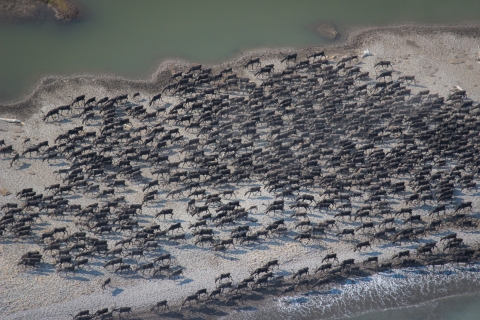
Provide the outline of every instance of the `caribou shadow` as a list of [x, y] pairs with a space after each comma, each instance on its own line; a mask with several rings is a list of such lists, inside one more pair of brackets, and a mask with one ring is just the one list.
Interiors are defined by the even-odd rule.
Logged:
[[119, 288], [115, 288], [111, 293], [112, 293], [112, 296], [116, 296], [123, 292], [124, 290]]

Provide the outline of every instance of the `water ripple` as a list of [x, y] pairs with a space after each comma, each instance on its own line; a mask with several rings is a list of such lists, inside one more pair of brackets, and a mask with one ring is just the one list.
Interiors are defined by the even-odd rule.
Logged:
[[427, 268], [411, 268], [379, 273], [369, 277], [352, 279], [348, 279], [325, 290], [312, 291], [288, 297], [281, 298], [272, 303], [259, 308], [254, 312], [242, 312], [229, 316], [229, 319], [312, 319], [335, 319], [348, 317], [372, 311], [410, 306], [440, 298], [455, 295], [477, 292], [480, 284], [480, 276], [479, 269], [475, 267], [465, 267], [459, 268], [451, 265], [442, 270], [434, 270]]

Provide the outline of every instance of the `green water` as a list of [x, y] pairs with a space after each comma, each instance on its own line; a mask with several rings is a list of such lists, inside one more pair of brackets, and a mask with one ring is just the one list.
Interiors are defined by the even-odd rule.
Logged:
[[68, 75], [76, 73], [112, 74], [136, 78], [143, 78], [149, 75], [162, 60], [177, 57], [198, 63], [221, 62], [252, 48], [265, 47], [303, 46], [329, 44], [312, 31], [315, 25], [323, 21], [333, 22], [342, 33], [349, 27], [372, 25], [387, 25], [407, 22], [428, 23], [480, 22], [480, 0], [453, 1], [449, 0], [431, 0], [427, 1], [411, 0], [394, 1], [380, 0], [338, 0], [334, 1], [308, 0], [301, 1], [285, 0], [179, 0], [171, 1], [149, 0], [134, 1], [128, 0], [80, 0], [87, 10], [87, 17], [83, 21], [64, 25], [55, 22], [0, 24], [0, 101], [10, 101], [18, 99], [32, 88], [45, 75]]
[[342, 319], [345, 320], [426, 320], [476, 320], [480, 319], [480, 294], [475, 295], [450, 297], [433, 301], [416, 306], [389, 310], [384, 310], [366, 314], [361, 316]]

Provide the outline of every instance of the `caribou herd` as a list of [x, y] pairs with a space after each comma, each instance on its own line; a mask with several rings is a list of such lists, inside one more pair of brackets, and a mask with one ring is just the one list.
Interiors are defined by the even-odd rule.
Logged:
[[[14, 175], [24, 161], [42, 161], [55, 166], [56, 183], [44, 186], [43, 190], [32, 188], [16, 190], [16, 200], [0, 205], [0, 238], [41, 245], [42, 249], [25, 252], [18, 263], [18, 268], [55, 268], [58, 273], [74, 274], [99, 260], [106, 274], [128, 275], [134, 273], [147, 277], [181, 278], [185, 269], [168, 250], [168, 246], [190, 245], [210, 249], [226, 259], [228, 252], [240, 247], [250, 250], [274, 238], [281, 242], [297, 241], [307, 246], [320, 245], [326, 249], [314, 270], [304, 267], [292, 272], [289, 277], [282, 273], [282, 256], [260, 265], [246, 278], [236, 284], [228, 271], [211, 280], [215, 290], [201, 289], [187, 296], [176, 308], [208, 303], [222, 299], [227, 304], [241, 303], [252, 289], [277, 288], [279, 293], [328, 284], [355, 273], [396, 267], [443, 266], [447, 263], [474, 263], [479, 252], [475, 246], [459, 237], [459, 233], [477, 229], [476, 205], [464, 198], [477, 192], [480, 158], [480, 106], [468, 98], [465, 91], [457, 89], [444, 98], [425, 89], [414, 92], [415, 76], [406, 74], [396, 79], [390, 61], [379, 61], [374, 65], [375, 75], [361, 69], [358, 56], [347, 56], [337, 61], [329, 60], [323, 50], [303, 56], [296, 52], [280, 56], [275, 64], [264, 64], [259, 56], [224, 69], [195, 65], [173, 71], [169, 82], [152, 94], [131, 93], [108, 97], [90, 97], [80, 95], [67, 104], [50, 109], [43, 116], [46, 125], [70, 123], [68, 129], [52, 139], [33, 144], [31, 140], [23, 142], [23, 149], [14, 148], [8, 139], [0, 140], [0, 153]], [[132, 313], [130, 306], [93, 311], [83, 310], [72, 317], [79, 320], [113, 317], [114, 313]], [[165, 199], [188, 202], [189, 221], [178, 221], [178, 209], [159, 204]], [[349, 256], [326, 248], [325, 239], [346, 243], [350, 249]], [[367, 255], [368, 251], [385, 244], [391, 244], [390, 255]], [[137, 203], [129, 203], [125, 191], [133, 186], [142, 199]], [[171, 306], [163, 299], [151, 308], [157, 312], [170, 310]], [[65, 227], [50, 227], [51, 223], [68, 218], [73, 222]], [[247, 208], [243, 200], [260, 198], [264, 203]], [[74, 202], [77, 197], [90, 200], [86, 206]], [[103, 281], [102, 290], [111, 285], [109, 278]]]

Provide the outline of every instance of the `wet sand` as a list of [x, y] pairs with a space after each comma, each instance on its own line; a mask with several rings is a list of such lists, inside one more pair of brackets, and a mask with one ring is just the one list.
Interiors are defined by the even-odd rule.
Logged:
[[[141, 313], [159, 301], [167, 298], [173, 310], [186, 317], [197, 316], [208, 318], [228, 315], [236, 306], [220, 303], [197, 314], [187, 308], [178, 308], [185, 297], [204, 287], [210, 292], [215, 288], [214, 277], [223, 272], [231, 272], [235, 283], [248, 276], [253, 269], [272, 259], [279, 259], [280, 267], [274, 274], [287, 277], [294, 271], [307, 266], [313, 269], [319, 266], [326, 252], [337, 252], [340, 260], [354, 258], [361, 261], [367, 257], [369, 252], [354, 253], [350, 241], [321, 241], [306, 245], [281, 235], [254, 245], [239, 246], [223, 255], [190, 244], [164, 245], [175, 258], [177, 264], [185, 267], [184, 278], [177, 280], [155, 279], [137, 274], [125, 276], [107, 272], [98, 263], [73, 277], [66, 277], [57, 273], [51, 268], [28, 271], [16, 266], [21, 254], [29, 250], [38, 250], [42, 248], [33, 242], [0, 241], [0, 288], [7, 288], [0, 293], [0, 313], [7, 319], [59, 319], [84, 309], [96, 310], [105, 307], [132, 306], [136, 317], [146, 318], [158, 316]], [[445, 97], [455, 85], [467, 91], [469, 98], [479, 102], [480, 95], [476, 87], [480, 84], [478, 56], [478, 27], [459, 26], [449, 27], [432, 27], [402, 26], [354, 31], [343, 46], [324, 48], [329, 60], [337, 61], [343, 56], [355, 54], [360, 56], [366, 48], [374, 55], [359, 60], [358, 66], [374, 75], [374, 64], [380, 60], [390, 60], [395, 69], [394, 78], [415, 74], [416, 84], [410, 86], [413, 93], [426, 89]], [[21, 119], [26, 126], [0, 122], [0, 137], [13, 145], [15, 150], [23, 150], [23, 140], [28, 137], [34, 142], [46, 140], [52, 141], [61, 133], [80, 124], [79, 119], [61, 123], [46, 123], [41, 120], [44, 112], [61, 105], [69, 104], [72, 98], [81, 94], [91, 97], [116, 96], [122, 94], [140, 92], [139, 103], [146, 104], [151, 97], [167, 84], [172, 74], [187, 68], [190, 64], [184, 61], [170, 61], [162, 64], [150, 80], [140, 81], [109, 77], [75, 76], [64, 78], [51, 77], [43, 80], [32, 94], [19, 103], [0, 107], [0, 117]], [[7, 160], [0, 162], [0, 186], [9, 190], [13, 194], [0, 197], [0, 204], [17, 201], [14, 194], [24, 188], [31, 187], [42, 192], [45, 186], [59, 182], [53, 173], [57, 166], [27, 158], [21, 158], [19, 167], [11, 169]], [[262, 64], [273, 64], [279, 72], [286, 66], [280, 62], [284, 54], [295, 52], [303, 59], [307, 54], [321, 48], [293, 49], [259, 50], [246, 54], [238, 59], [211, 67], [214, 74], [230, 66], [240, 75], [258, 82], [253, 73], [241, 67], [249, 58], [261, 56]], [[263, 214], [264, 203], [274, 200], [274, 195], [262, 190], [262, 196], [242, 197], [252, 184], [235, 185], [235, 192], [243, 207], [257, 206], [260, 210], [251, 212], [251, 217], [257, 219], [256, 229], [271, 222], [272, 218]], [[194, 222], [186, 212], [186, 202], [162, 198], [161, 206], [147, 208], [145, 224], [155, 221], [166, 227], [161, 219], [154, 220], [153, 215], [159, 207], [174, 207], [177, 220], [185, 222]], [[409, 246], [374, 245], [370, 251], [380, 256], [383, 263], [395, 253]], [[131, 204], [141, 202], [141, 185], [130, 184], [123, 194]], [[277, 294], [286, 287], [247, 292], [252, 300], [263, 300], [268, 293]], [[454, 230], [470, 245], [475, 245], [479, 235], [474, 231]], [[66, 226], [73, 228], [73, 219], [54, 219], [47, 228]], [[477, 192], [473, 191], [462, 194], [463, 201], [472, 201], [474, 209], [478, 207]], [[94, 202], [95, 197], [71, 198], [72, 203], [84, 206]], [[449, 227], [427, 236], [431, 240], [437, 240], [453, 229]], [[112, 287], [100, 291], [101, 282], [108, 277], [112, 277]], [[173, 105], [179, 100], [170, 96], [163, 102]], [[397, 203], [393, 209], [398, 210], [403, 204]], [[141, 125], [140, 121], [132, 123], [135, 128]], [[182, 132], [186, 137], [195, 138], [187, 132]], [[369, 274], [375, 270], [364, 270]]]

